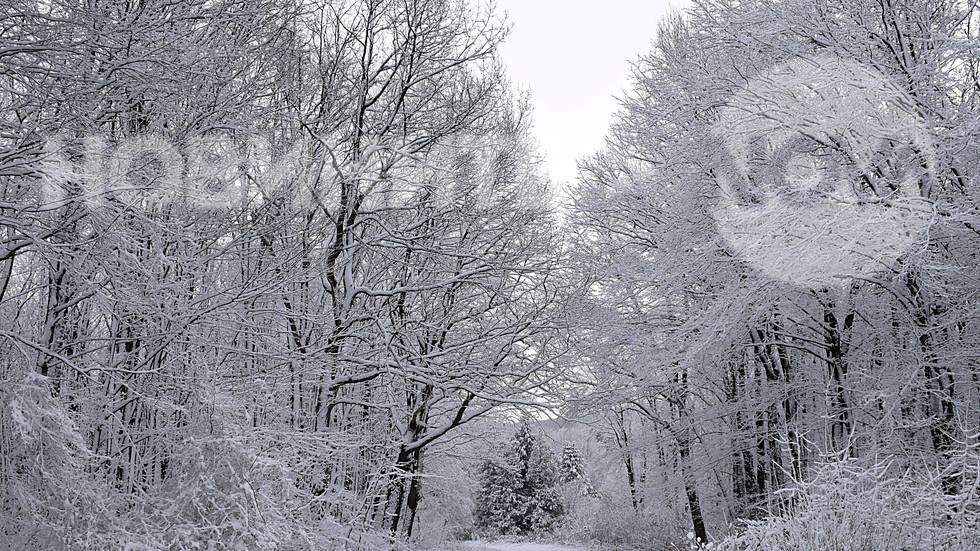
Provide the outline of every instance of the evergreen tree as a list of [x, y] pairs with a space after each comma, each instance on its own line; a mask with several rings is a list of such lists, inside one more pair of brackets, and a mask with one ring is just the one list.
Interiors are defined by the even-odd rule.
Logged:
[[561, 483], [567, 485], [575, 483], [580, 484], [582, 494], [587, 496], [594, 497], [598, 495], [585, 470], [585, 460], [577, 446], [574, 444], [566, 444], [563, 449], [562, 456], [559, 466], [559, 476]]
[[477, 526], [492, 533], [503, 534], [525, 534], [553, 529], [564, 512], [559, 486], [561, 482], [558, 460], [553, 451], [538, 437], [532, 433], [529, 424], [525, 421], [511, 440], [510, 445], [498, 460], [488, 459], [481, 468], [481, 489], [477, 499], [475, 514]]
[[560, 471], [561, 481], [564, 483], [585, 479], [585, 475], [584, 460], [578, 448], [573, 444], [566, 444], [563, 449], [562, 457], [560, 465]]

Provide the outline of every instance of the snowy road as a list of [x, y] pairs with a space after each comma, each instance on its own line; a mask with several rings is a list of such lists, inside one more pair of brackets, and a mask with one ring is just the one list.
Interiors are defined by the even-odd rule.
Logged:
[[525, 543], [502, 543], [480, 542], [468, 542], [459, 548], [462, 551], [590, 551], [584, 548], [572, 547], [549, 544]]

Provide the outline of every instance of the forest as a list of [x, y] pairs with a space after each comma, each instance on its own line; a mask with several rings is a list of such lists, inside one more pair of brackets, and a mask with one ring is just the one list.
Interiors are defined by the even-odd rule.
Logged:
[[980, 8], [976, 0], [695, 0], [652, 25], [650, 49], [636, 59], [602, 149], [580, 160], [574, 182], [553, 181], [544, 168], [528, 92], [512, 84], [498, 51], [512, 25], [494, 3], [474, 0], [0, 0], [0, 550], [415, 550], [531, 549], [768, 551], [968, 551], [980, 549]]

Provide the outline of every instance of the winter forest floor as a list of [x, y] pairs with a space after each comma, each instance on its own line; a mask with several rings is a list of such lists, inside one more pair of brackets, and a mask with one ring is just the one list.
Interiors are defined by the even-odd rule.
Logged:
[[591, 551], [582, 547], [573, 547], [550, 544], [533, 543], [481, 542], [466, 542], [452, 548], [448, 548], [440, 551]]

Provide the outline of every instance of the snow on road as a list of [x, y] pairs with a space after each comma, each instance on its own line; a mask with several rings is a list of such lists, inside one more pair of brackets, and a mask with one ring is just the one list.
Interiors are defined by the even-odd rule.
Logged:
[[462, 551], [590, 551], [583, 548], [563, 546], [550, 544], [528, 543], [502, 543], [480, 542], [468, 542], [459, 548]]

